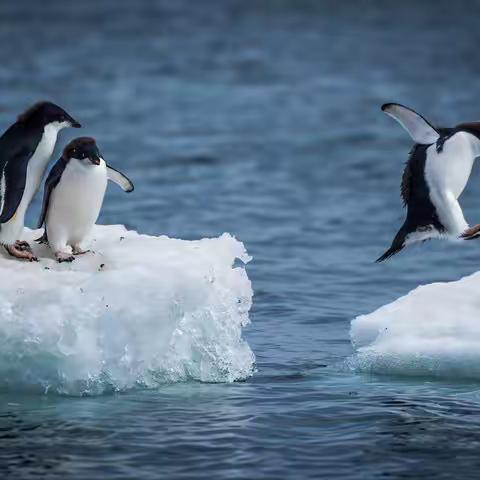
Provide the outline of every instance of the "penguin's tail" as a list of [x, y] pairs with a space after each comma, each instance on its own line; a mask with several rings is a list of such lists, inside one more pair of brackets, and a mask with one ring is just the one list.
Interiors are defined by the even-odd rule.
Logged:
[[406, 228], [403, 226], [398, 232], [395, 237], [389, 249], [385, 251], [385, 253], [375, 260], [376, 263], [382, 262], [390, 258], [401, 251], [405, 246], [405, 241], [407, 234]]
[[48, 240], [46, 230], [43, 235], [34, 241], [40, 244], [48, 244]]

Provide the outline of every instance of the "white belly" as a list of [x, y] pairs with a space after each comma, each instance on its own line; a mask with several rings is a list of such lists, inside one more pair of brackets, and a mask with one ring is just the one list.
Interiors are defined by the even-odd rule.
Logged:
[[62, 250], [66, 245], [75, 246], [83, 243], [87, 240], [100, 212], [107, 185], [107, 172], [105, 162], [102, 160], [99, 166], [86, 166], [75, 160], [70, 160], [57, 186], [52, 192], [46, 218], [46, 226], [49, 243], [54, 251]]
[[480, 142], [476, 137], [466, 132], [458, 132], [446, 141], [441, 152], [437, 153], [435, 144], [428, 147], [425, 166], [425, 178], [429, 188], [431, 200], [436, 209], [439, 219], [446, 229], [446, 233], [455, 237], [461, 234], [468, 226], [463, 214], [461, 207], [457, 200], [463, 191], [469, 179], [475, 159], [478, 155]]
[[442, 152], [438, 153], [434, 144], [427, 151], [427, 155], [425, 167], [425, 174], [429, 187], [450, 192], [457, 198], [461, 195], [466, 185], [471, 173], [476, 154], [476, 146], [474, 142], [479, 142], [472, 135], [465, 132], [459, 132], [445, 142]]
[[46, 125], [42, 138], [28, 163], [27, 167], [26, 182], [22, 198], [13, 218], [7, 222], [1, 225], [0, 238], [1, 243], [11, 244], [20, 238], [23, 231], [25, 214], [35, 194], [37, 193], [47, 166], [53, 152], [57, 138], [58, 132], [58, 128], [53, 125]]

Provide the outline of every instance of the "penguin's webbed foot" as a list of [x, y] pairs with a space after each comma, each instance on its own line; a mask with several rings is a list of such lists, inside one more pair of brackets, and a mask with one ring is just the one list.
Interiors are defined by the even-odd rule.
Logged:
[[58, 263], [68, 262], [69, 263], [73, 262], [75, 259], [75, 258], [71, 253], [63, 252], [56, 252], [55, 254], [56, 260], [57, 258]]
[[23, 245], [16, 245], [19, 243], [23, 243], [18, 241], [13, 245], [6, 245], [4, 246], [7, 252], [13, 257], [24, 260], [27, 260], [31, 262], [36, 262], [39, 260], [33, 254], [31, 248], [26, 241], [28, 248]]
[[480, 224], [478, 224], [474, 226], [466, 229], [460, 236], [461, 239], [468, 240], [476, 239], [480, 237]]
[[25, 251], [33, 254], [32, 248], [31, 247], [27, 241], [23, 241], [17, 240], [15, 243], [15, 248], [21, 251]]

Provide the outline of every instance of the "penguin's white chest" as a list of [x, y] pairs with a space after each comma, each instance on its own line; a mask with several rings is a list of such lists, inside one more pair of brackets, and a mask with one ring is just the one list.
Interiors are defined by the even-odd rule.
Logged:
[[46, 220], [47, 233], [50, 245], [54, 248], [63, 245], [77, 245], [86, 240], [99, 215], [107, 185], [107, 172], [105, 163], [102, 159], [99, 165], [87, 165], [77, 160], [71, 159], [66, 167], [58, 184], [51, 194]]
[[428, 148], [425, 166], [425, 179], [429, 188], [430, 199], [435, 208], [440, 221], [449, 235], [458, 236], [468, 227], [461, 208], [457, 200], [465, 188], [471, 173], [474, 161], [479, 152], [479, 140], [468, 132], [458, 132], [445, 141], [442, 151], [437, 153], [435, 144]]
[[19, 208], [19, 213], [25, 213], [35, 194], [38, 190], [45, 171], [54, 149], [58, 133], [58, 128], [53, 125], [47, 125], [44, 130], [41, 140], [38, 145], [28, 164], [27, 169], [26, 182], [23, 196]]
[[475, 142], [479, 141], [467, 132], [459, 132], [445, 142], [443, 150], [437, 154], [435, 144], [428, 149], [425, 167], [425, 176], [428, 184], [431, 189], [451, 193], [457, 199], [463, 191], [467, 183], [471, 173], [476, 154], [476, 147]]

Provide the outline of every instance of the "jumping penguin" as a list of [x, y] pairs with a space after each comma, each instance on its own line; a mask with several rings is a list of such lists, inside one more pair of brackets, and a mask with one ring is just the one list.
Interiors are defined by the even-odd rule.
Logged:
[[95, 139], [88, 137], [81, 137], [75, 139], [66, 146], [62, 156], [52, 168], [45, 183], [42, 211], [38, 224], [39, 229], [45, 224], [45, 232], [43, 237], [37, 240], [41, 243], [48, 243], [53, 251], [58, 262], [70, 262], [74, 260], [74, 255], [86, 253], [85, 243], [99, 215], [107, 185], [107, 180], [111, 180], [119, 185], [124, 191], [129, 192], [133, 191], [134, 187], [132, 183], [125, 175], [106, 164], [98, 149]]
[[396, 120], [410, 135], [415, 143], [411, 151], [403, 173], [401, 185], [401, 195], [407, 210], [406, 219], [394, 238], [391, 247], [375, 261], [380, 262], [391, 257], [410, 244], [434, 238], [460, 238], [468, 239], [475, 238], [480, 230], [480, 225], [470, 228], [465, 219], [458, 199], [465, 187], [471, 173], [475, 158], [480, 155], [480, 122], [460, 124], [452, 128], [436, 128], [423, 117], [411, 109], [397, 103], [387, 103], [382, 106], [382, 111]]
[[19, 240], [23, 231], [25, 213], [40, 185], [45, 170], [53, 152], [59, 131], [66, 127], [78, 128], [82, 126], [60, 107], [50, 102], [40, 102], [31, 107], [18, 117], [17, 121], [7, 129], [0, 139], [0, 242], [5, 248], [9, 254], [17, 258], [36, 261], [29, 244]]

